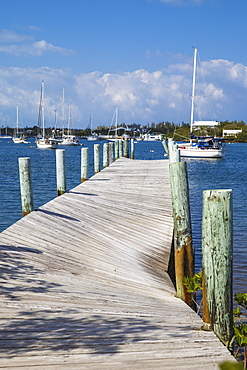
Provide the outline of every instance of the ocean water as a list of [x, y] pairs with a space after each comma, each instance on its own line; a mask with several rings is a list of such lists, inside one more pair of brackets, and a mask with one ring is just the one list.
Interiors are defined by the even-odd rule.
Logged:
[[[247, 144], [226, 144], [226, 156], [222, 159], [186, 159], [188, 171], [190, 194], [193, 240], [195, 248], [195, 270], [199, 271], [201, 267], [201, 230], [202, 196], [203, 190], [220, 189], [233, 189], [233, 222], [234, 256], [233, 268], [234, 272], [234, 292], [247, 292], [247, 257], [246, 248], [247, 219], [245, 212], [247, 208]], [[32, 138], [29, 144], [14, 144], [10, 139], [0, 139], [0, 181], [1, 199], [0, 232], [21, 218], [21, 207], [18, 166], [18, 157], [30, 157], [34, 198], [34, 207], [36, 208], [56, 197], [56, 184], [55, 151], [51, 150], [38, 150]], [[67, 191], [80, 183], [80, 168], [81, 146], [65, 148], [66, 162]], [[136, 142], [135, 147], [135, 159], [165, 159], [163, 146], [161, 142]], [[81, 140], [89, 149], [89, 176], [93, 176], [93, 145], [97, 142], [89, 142], [85, 140]], [[101, 169], [102, 167], [102, 156], [101, 158]]]

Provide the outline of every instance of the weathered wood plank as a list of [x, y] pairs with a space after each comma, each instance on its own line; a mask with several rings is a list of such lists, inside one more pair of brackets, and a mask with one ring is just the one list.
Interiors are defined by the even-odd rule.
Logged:
[[138, 161], [121, 158], [87, 181], [36, 210], [0, 234], [1, 297], [0, 306], [0, 368], [13, 369], [140, 369], [217, 369], [218, 363], [224, 360], [234, 360], [212, 332], [201, 331], [202, 320], [184, 302], [175, 297], [175, 291], [167, 272], [173, 233], [173, 225], [168, 170], [168, 161]]

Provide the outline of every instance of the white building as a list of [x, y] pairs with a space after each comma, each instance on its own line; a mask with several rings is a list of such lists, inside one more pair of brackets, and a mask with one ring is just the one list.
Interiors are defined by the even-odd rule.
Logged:
[[193, 125], [191, 125], [195, 128], [199, 128], [203, 126], [206, 127], [213, 128], [219, 124], [219, 122], [217, 121], [194, 121]]
[[242, 132], [241, 128], [240, 130], [223, 130], [223, 137], [232, 136], [236, 137], [237, 135], [238, 134]]

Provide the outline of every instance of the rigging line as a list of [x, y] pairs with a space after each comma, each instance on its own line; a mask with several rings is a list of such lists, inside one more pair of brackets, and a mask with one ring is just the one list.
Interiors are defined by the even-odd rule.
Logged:
[[[182, 108], [182, 104], [185, 99], [185, 96], [187, 97], [188, 95], [183, 95], [182, 102], [181, 100], [180, 106], [177, 117], [177, 126], [178, 124], [179, 119], [181, 112]], [[175, 134], [177, 135], [185, 138], [187, 139], [189, 138], [176, 134], [176, 130], [175, 128], [173, 135], [173, 139]]]
[[204, 71], [203, 67], [202, 69], [202, 64], [199, 53], [198, 54], [198, 59], [200, 67], [201, 74], [202, 78], [202, 84], [204, 83], [206, 86], [205, 92], [204, 92], [206, 97], [206, 101], [208, 106], [209, 112], [212, 120], [216, 120], [215, 115], [213, 111], [213, 107], [212, 102], [209, 95], [207, 91], [207, 88], [210, 84], [207, 82], [206, 77]]
[[115, 108], [114, 112], [111, 122], [108, 132], [108, 135], [110, 135], [111, 127], [112, 129], [113, 124], [116, 114], [116, 110]]

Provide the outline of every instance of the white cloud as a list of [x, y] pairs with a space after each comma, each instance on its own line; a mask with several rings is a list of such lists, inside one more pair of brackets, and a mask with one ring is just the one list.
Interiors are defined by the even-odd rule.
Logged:
[[0, 52], [3, 52], [16, 56], [28, 55], [33, 56], [39, 56], [43, 55], [48, 52], [61, 54], [66, 55], [70, 55], [74, 54], [74, 51], [69, 49], [58, 47], [46, 42], [45, 40], [41, 40], [33, 43], [20, 45], [14, 44], [4, 45], [0, 45]]
[[33, 40], [33, 37], [31, 36], [20, 34], [19, 34], [14, 31], [5, 29], [1, 29], [3, 30], [0, 30], [0, 43], [20, 43], [27, 40]]
[[[42, 68], [36, 69], [26, 68], [0, 68], [0, 82], [1, 86], [0, 101], [1, 108], [0, 115], [0, 126], [5, 122], [5, 117], [9, 117], [9, 125], [15, 121], [15, 106], [18, 104], [23, 124], [32, 126], [37, 124], [39, 97], [41, 81], [45, 80], [45, 87], [47, 123], [52, 125], [54, 121], [54, 110], [58, 111], [61, 120], [61, 101], [62, 87], [65, 87], [65, 93], [66, 113], [70, 104], [72, 111], [72, 119], [75, 127], [84, 128], [88, 125], [90, 112], [94, 112], [94, 125], [110, 125], [115, 106], [119, 106], [119, 121], [129, 123], [135, 122], [143, 124], [163, 121], [172, 121], [176, 123], [189, 122], [190, 112], [190, 102], [192, 67], [190, 63], [180, 63], [169, 66], [166, 70], [152, 72], [142, 69], [131, 72], [113, 73], [102, 73], [98, 71], [89, 73], [73, 74], [70, 69], [62, 69]], [[202, 63], [205, 79], [197, 81], [196, 90], [196, 114], [195, 119], [237, 120], [242, 119], [247, 123], [247, 111], [245, 107], [247, 98], [247, 67], [241, 64], [237, 64], [226, 60], [213, 60]], [[209, 106], [211, 105], [214, 116], [210, 116]], [[46, 43], [42, 46], [46, 49]], [[199, 66], [198, 75], [201, 68]], [[210, 96], [210, 100], [205, 98]]]
[[[0, 52], [10, 54], [18, 57], [23, 55], [26, 56], [41, 56], [47, 53], [55, 53], [65, 55], [71, 55], [76, 53], [73, 50], [55, 46], [45, 40], [35, 41], [34, 40], [33, 36], [30, 36], [16, 33], [15, 31], [4, 29], [0, 30]], [[33, 31], [35, 26], [31, 26]]]

